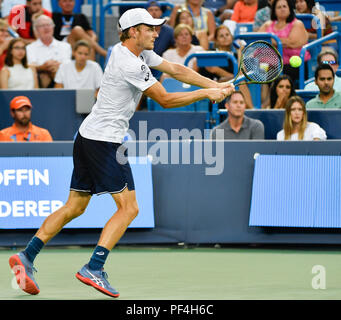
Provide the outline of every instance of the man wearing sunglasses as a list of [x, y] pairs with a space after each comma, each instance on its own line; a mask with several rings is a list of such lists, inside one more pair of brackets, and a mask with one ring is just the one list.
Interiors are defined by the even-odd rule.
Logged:
[[[335, 74], [335, 76], [333, 88], [335, 91], [341, 92], [341, 78], [336, 75], [336, 73], [339, 67], [338, 60], [338, 56], [336, 52], [331, 49], [327, 49], [323, 51], [318, 55], [317, 60], [318, 65], [321, 64], [329, 64], [332, 68]], [[309, 91], [319, 91], [319, 89], [315, 82], [316, 81], [313, 81], [309, 83], [304, 87], [304, 90]]]

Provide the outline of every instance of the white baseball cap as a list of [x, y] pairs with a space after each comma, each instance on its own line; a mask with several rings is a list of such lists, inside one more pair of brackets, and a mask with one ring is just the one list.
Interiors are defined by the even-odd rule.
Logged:
[[121, 28], [121, 32], [131, 27], [136, 26], [140, 24], [143, 24], [153, 26], [159, 26], [165, 23], [166, 19], [154, 19], [146, 9], [142, 8], [136, 8], [128, 10], [127, 11], [123, 13], [119, 20], [119, 27]]

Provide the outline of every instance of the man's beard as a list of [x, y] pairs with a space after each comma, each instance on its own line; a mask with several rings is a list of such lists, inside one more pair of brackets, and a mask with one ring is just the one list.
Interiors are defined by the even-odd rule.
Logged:
[[19, 119], [15, 120], [22, 126], [27, 126], [30, 122], [30, 118], [25, 118], [18, 120]]

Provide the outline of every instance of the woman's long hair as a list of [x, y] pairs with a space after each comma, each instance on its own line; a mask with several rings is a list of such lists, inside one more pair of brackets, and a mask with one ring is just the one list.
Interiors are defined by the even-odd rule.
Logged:
[[303, 117], [301, 122], [300, 125], [298, 133], [298, 138], [299, 140], [303, 140], [308, 121], [307, 120], [307, 113], [304, 100], [299, 96], [295, 95], [295, 96], [290, 97], [286, 104], [285, 111], [285, 117], [283, 126], [284, 132], [284, 139], [288, 141], [293, 133], [293, 126], [291, 116], [291, 108], [294, 103], [297, 102], [302, 106], [303, 112]]
[[23, 39], [21, 38], [15, 38], [10, 41], [7, 51], [7, 54], [5, 60], [5, 65], [11, 67], [14, 65], [12, 52], [14, 45], [18, 42], [22, 42], [25, 46], [25, 55], [21, 61], [21, 65], [22, 64], [24, 68], [28, 68], [26, 50], [26, 45]]
[[284, 74], [280, 76], [273, 82], [272, 83], [270, 89], [270, 107], [273, 108], [276, 104], [278, 96], [277, 93], [276, 89], [281, 80], [287, 80], [290, 82], [291, 86], [291, 93], [290, 91], [289, 97], [296, 95], [295, 88], [294, 90], [294, 85], [293, 81], [289, 75]]

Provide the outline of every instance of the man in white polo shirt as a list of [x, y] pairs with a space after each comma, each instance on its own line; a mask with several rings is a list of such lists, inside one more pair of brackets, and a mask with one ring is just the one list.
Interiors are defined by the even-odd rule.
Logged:
[[54, 30], [54, 24], [52, 19], [45, 15], [40, 15], [33, 23], [33, 29], [38, 39], [27, 46], [27, 57], [28, 63], [36, 66], [39, 77], [39, 83], [41, 88], [53, 87], [54, 83], [53, 80], [60, 64], [67, 61], [71, 60], [72, 50], [69, 43], [56, 40], [53, 36]]

